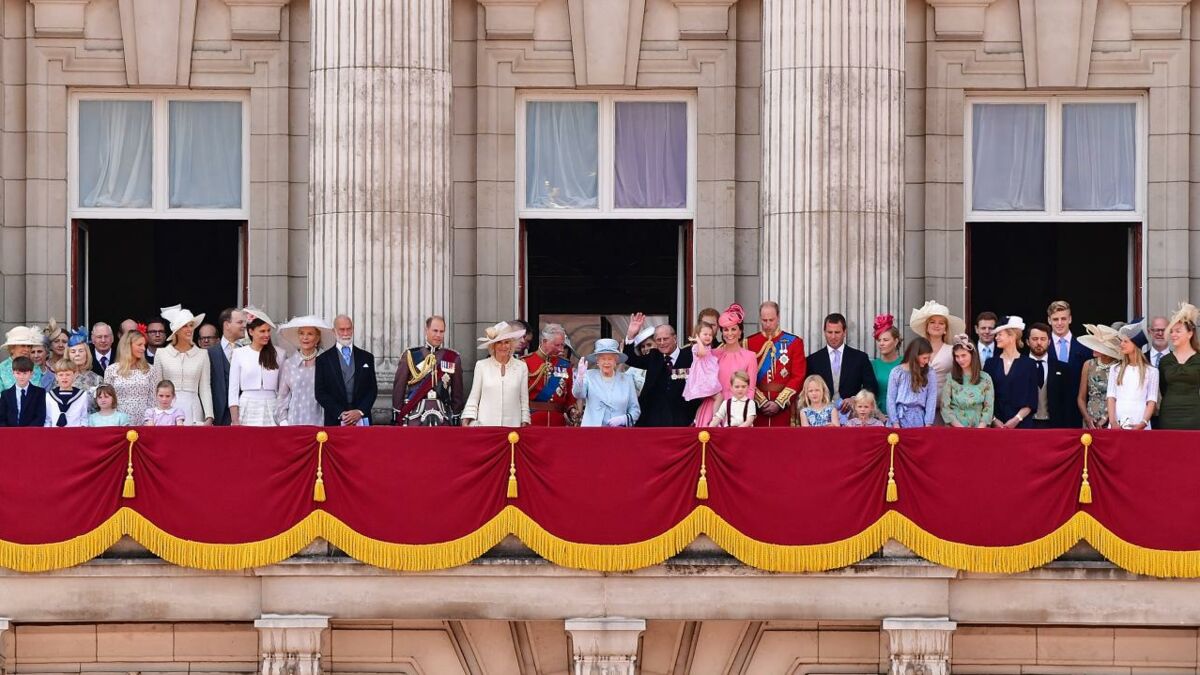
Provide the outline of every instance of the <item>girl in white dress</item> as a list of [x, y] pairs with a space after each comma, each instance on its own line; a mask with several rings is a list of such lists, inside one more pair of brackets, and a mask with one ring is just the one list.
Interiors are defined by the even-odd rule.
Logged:
[[1110, 368], [1108, 378], [1107, 401], [1110, 428], [1141, 430], [1150, 428], [1150, 420], [1156, 409], [1159, 393], [1159, 379], [1157, 369], [1149, 364], [1140, 348], [1123, 329], [1120, 333], [1120, 345], [1121, 361]]
[[526, 426], [530, 424], [528, 385], [528, 369], [523, 360], [513, 357], [516, 340], [525, 334], [525, 330], [512, 328], [505, 321], [485, 330], [485, 337], [479, 338], [479, 349], [487, 348], [492, 356], [476, 363], [472, 387], [462, 414], [462, 426], [500, 426], [511, 427]]
[[176, 392], [175, 407], [183, 412], [186, 425], [212, 425], [214, 417], [210, 378], [210, 362], [207, 352], [193, 343], [194, 330], [204, 321], [205, 314], [195, 315], [180, 306], [161, 308], [161, 316], [169, 323], [171, 334], [168, 339], [170, 344], [156, 353], [155, 363], [161, 367], [163, 378], [172, 382]]
[[232, 354], [230, 366], [228, 398], [232, 425], [255, 426], [276, 426], [275, 413], [280, 374], [279, 365], [282, 360], [281, 352], [270, 342], [275, 325], [266, 314], [257, 309], [248, 307], [244, 311], [247, 321], [247, 334], [251, 340], [249, 345], [235, 349]]

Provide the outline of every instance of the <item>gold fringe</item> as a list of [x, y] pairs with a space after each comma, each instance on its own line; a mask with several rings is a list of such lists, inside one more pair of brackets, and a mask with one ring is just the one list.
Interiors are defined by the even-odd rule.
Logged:
[[127, 471], [122, 490], [122, 498], [127, 499], [132, 499], [136, 497], [136, 488], [133, 473], [133, 464], [132, 460], [134, 443], [138, 440], [139, 436], [137, 431], [132, 429], [127, 431], [126, 438], [128, 442]]

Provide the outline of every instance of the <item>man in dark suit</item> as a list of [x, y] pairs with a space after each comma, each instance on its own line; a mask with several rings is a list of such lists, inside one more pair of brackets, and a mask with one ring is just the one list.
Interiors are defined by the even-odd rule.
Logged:
[[46, 415], [46, 390], [30, 383], [33, 374], [34, 364], [30, 358], [21, 356], [14, 359], [12, 364], [15, 386], [9, 388], [0, 393], [0, 427], [45, 427]]
[[683, 398], [683, 391], [693, 359], [691, 346], [680, 348], [674, 328], [669, 325], [658, 326], [654, 333], [654, 349], [647, 354], [641, 354], [634, 340], [645, 324], [645, 315], [641, 312], [632, 315], [625, 342], [624, 349], [629, 366], [646, 370], [646, 377], [639, 399], [642, 414], [635, 425], [641, 427], [685, 427], [692, 424], [701, 401], [688, 401]]
[[337, 339], [336, 346], [317, 357], [315, 367], [315, 397], [324, 410], [325, 426], [357, 426], [362, 419], [370, 420], [370, 413], [378, 394], [374, 356], [368, 352], [353, 345], [354, 328], [352, 320], [343, 314], [334, 319], [334, 329]]
[[92, 353], [92, 371], [103, 377], [105, 368], [116, 363], [116, 355], [113, 347], [114, 339], [112, 328], [107, 323], [99, 322], [93, 325], [91, 333]]
[[238, 340], [244, 336], [246, 322], [244, 313], [234, 308], [229, 308], [222, 311], [219, 318], [222, 336], [218, 344], [208, 347], [207, 351], [210, 361], [210, 379], [214, 412], [214, 425], [227, 426], [231, 425], [231, 417], [228, 405], [228, 384], [230, 368], [230, 358]]
[[[853, 404], [852, 398], [864, 389], [876, 394], [878, 389], [870, 359], [866, 353], [845, 345], [847, 321], [841, 313], [833, 313], [824, 318], [824, 333], [827, 346], [806, 356], [807, 374], [821, 376], [830, 390], [832, 398], [841, 398], [841, 412], [848, 414]], [[804, 401], [805, 392], [801, 391], [798, 395]]]
[[1058, 300], [1048, 305], [1047, 316], [1051, 332], [1048, 348], [1052, 363], [1058, 363], [1063, 370], [1063, 380], [1060, 387], [1056, 385], [1050, 392], [1052, 413], [1050, 425], [1054, 428], [1070, 428], [1077, 429], [1082, 427], [1082, 416], [1076, 403], [1082, 371], [1086, 362], [1092, 358], [1092, 351], [1078, 342], [1070, 331], [1072, 318], [1070, 305], [1066, 301]]
[[1030, 325], [1027, 339], [1028, 357], [1033, 361], [1036, 368], [1038, 389], [1038, 405], [1030, 414], [1034, 428], [1055, 428], [1063, 415], [1062, 398], [1067, 372], [1065, 365], [1053, 358], [1049, 350], [1051, 329], [1047, 323], [1035, 322]]

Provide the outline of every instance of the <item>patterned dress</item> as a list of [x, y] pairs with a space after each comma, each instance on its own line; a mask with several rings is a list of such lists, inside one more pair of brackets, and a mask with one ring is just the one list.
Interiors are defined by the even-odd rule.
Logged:
[[889, 377], [887, 408], [888, 419], [890, 424], [904, 428], [931, 426], [936, 416], [938, 389], [938, 377], [931, 365], [926, 372], [927, 380], [925, 386], [913, 392], [911, 372], [902, 366], [894, 369]]
[[120, 364], [111, 364], [105, 371], [104, 382], [113, 387], [117, 395], [117, 409], [124, 413], [132, 420], [142, 420], [146, 411], [153, 407], [156, 386], [162, 380], [161, 369], [158, 365], [149, 366], [147, 370], [131, 369], [128, 375], [120, 374]]
[[946, 424], [952, 425], [956, 422], [965, 427], [979, 427], [982, 423], [989, 426], [994, 416], [994, 389], [991, 376], [981, 371], [979, 382], [971, 385], [969, 377], [964, 375], [964, 383], [959, 383], [952, 377], [948, 378], [942, 388], [942, 402], [941, 415]]
[[1086, 407], [1088, 416], [1095, 421], [1107, 420], [1107, 401], [1108, 373], [1115, 362], [1101, 363], [1099, 359], [1092, 358], [1088, 363], [1090, 367], [1087, 385], [1087, 392]]
[[835, 413], [834, 406], [831, 404], [819, 409], [808, 407], [801, 408], [799, 412], [802, 414], [810, 427], [822, 427], [831, 426], [833, 417]]
[[315, 397], [315, 358], [305, 361], [298, 351], [288, 357], [282, 364], [275, 414], [277, 424], [290, 426], [307, 425], [321, 426], [324, 422], [324, 414]]

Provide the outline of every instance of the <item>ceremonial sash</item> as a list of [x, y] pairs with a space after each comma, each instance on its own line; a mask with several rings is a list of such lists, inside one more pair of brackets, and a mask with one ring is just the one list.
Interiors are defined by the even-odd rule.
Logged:
[[555, 395], [559, 385], [564, 378], [555, 375], [557, 369], [547, 362], [545, 372], [544, 384], [542, 388], [534, 398], [533, 402], [549, 402]]
[[[763, 362], [760, 366], [757, 376], [757, 381], [761, 383], [766, 381], [768, 375], [773, 371], [776, 359], [779, 353], [786, 353], [787, 348], [791, 345], [786, 333], [781, 333], [777, 339], [773, 340], [769, 340], [764, 348], [764, 358]], [[770, 354], [773, 349], [776, 354]]]
[[[424, 399], [432, 387], [437, 375], [436, 352], [431, 355], [435, 358], [433, 367], [421, 381], [417, 387], [409, 396], [402, 407], [397, 413], [399, 419], [403, 419], [416, 408], [420, 401]], [[414, 379], [410, 380], [410, 384], [415, 381], [415, 378], [420, 377], [420, 372], [414, 363], [413, 353], [419, 353], [420, 349], [414, 349], [407, 352], [408, 365]]]

